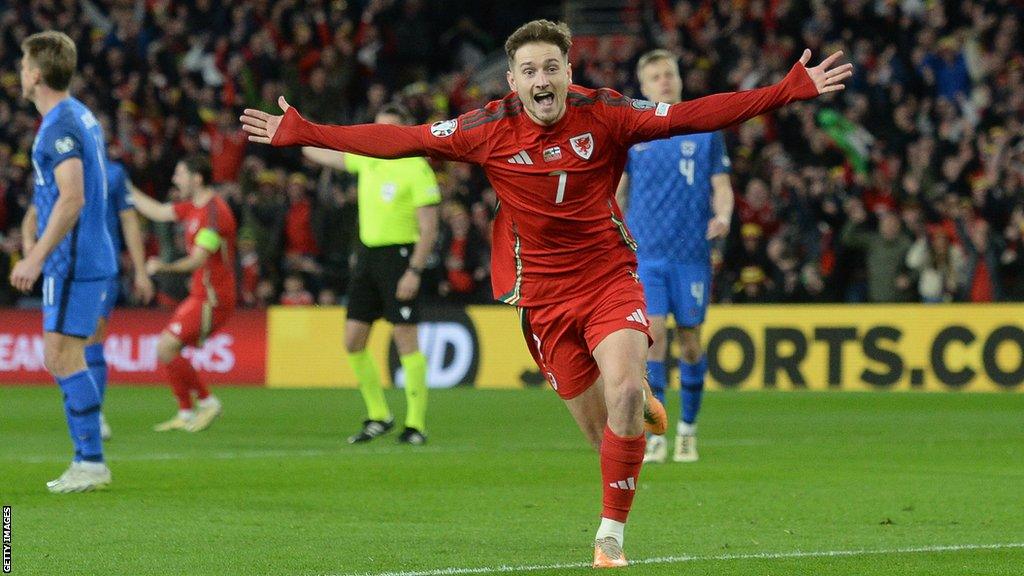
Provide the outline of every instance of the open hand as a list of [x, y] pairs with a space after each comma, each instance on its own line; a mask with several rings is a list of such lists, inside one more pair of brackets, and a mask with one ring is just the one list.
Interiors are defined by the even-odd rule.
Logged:
[[830, 55], [818, 65], [810, 68], [805, 67], [812, 57], [810, 49], [805, 49], [799, 61], [803, 65], [818, 91], [821, 94], [843, 90], [845, 87], [842, 81], [853, 76], [853, 65], [848, 63], [832, 67], [843, 55], [843, 51], [838, 51]]
[[12, 286], [23, 293], [29, 293], [32, 289], [42, 270], [42, 264], [31, 258], [25, 258], [17, 262], [11, 272], [9, 280]]
[[[266, 144], [271, 144], [284, 115], [273, 115], [259, 110], [246, 108], [240, 118], [242, 125], [242, 129], [249, 134], [248, 141]], [[282, 95], [278, 99], [278, 106], [286, 113], [290, 106]]]

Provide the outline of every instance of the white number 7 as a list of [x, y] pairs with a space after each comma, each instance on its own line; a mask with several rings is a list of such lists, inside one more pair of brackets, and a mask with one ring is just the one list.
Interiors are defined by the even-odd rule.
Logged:
[[553, 171], [549, 175], [559, 177], [558, 186], [556, 195], [555, 204], [559, 204], [563, 202], [567, 179], [567, 171]]

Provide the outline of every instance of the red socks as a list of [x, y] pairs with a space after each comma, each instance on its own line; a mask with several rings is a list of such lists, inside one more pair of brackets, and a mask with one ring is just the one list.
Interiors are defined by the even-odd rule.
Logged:
[[192, 409], [191, 391], [196, 390], [199, 399], [204, 399], [209, 396], [209, 389], [200, 379], [189, 361], [181, 356], [177, 356], [174, 360], [164, 366], [167, 378], [178, 401], [180, 409], [185, 410]]
[[603, 506], [602, 517], [625, 523], [634, 497], [645, 450], [646, 440], [644, 433], [632, 438], [616, 436], [607, 425], [604, 432], [600, 453], [600, 460], [603, 489]]

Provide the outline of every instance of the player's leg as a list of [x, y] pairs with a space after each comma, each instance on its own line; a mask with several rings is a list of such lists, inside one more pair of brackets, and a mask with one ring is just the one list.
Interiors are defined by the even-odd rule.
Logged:
[[418, 335], [419, 309], [418, 298], [407, 300], [397, 300], [398, 284], [407, 271], [413, 246], [391, 246], [379, 249], [380, 255], [374, 258], [372, 270], [382, 301], [384, 318], [393, 325], [393, 336], [404, 374], [407, 409], [404, 429], [397, 441], [420, 446], [426, 442], [425, 424], [428, 394], [426, 358], [419, 348]]
[[367, 410], [367, 417], [363, 422], [361, 430], [346, 439], [351, 444], [368, 442], [388, 432], [393, 428], [394, 420], [385, 398], [378, 367], [366, 347], [372, 323], [352, 318], [353, 311], [357, 314], [362, 314], [363, 310], [358, 306], [354, 309], [350, 298], [349, 315], [345, 325], [345, 343], [348, 361], [357, 379], [360, 392]]
[[697, 443], [697, 418], [702, 402], [707, 364], [701, 345], [701, 326], [706, 316], [708, 291], [710, 284], [710, 270], [703, 266], [679, 266], [673, 273], [673, 302], [680, 302], [673, 309], [678, 326], [677, 331], [681, 346], [681, 356], [679, 360], [681, 410], [677, 430], [673, 460], [679, 462], [693, 462], [698, 460]]
[[[669, 309], [668, 280], [666, 276], [664, 263], [641, 260], [637, 271], [643, 286], [648, 316], [650, 323], [649, 332], [653, 342], [648, 352], [646, 368], [648, 381], [651, 391], [660, 402], [664, 403], [665, 392], [667, 385], [667, 374], [665, 362], [667, 354], [666, 316]], [[667, 441], [664, 435], [648, 435], [644, 462], [664, 463], [668, 455]]]
[[[101, 405], [104, 401], [108, 375], [104, 352], [104, 342], [106, 334], [106, 319], [101, 317], [98, 322], [96, 332], [85, 342], [84, 355], [88, 369], [96, 385], [100, 397]], [[104, 441], [110, 440], [112, 432], [101, 409], [99, 416], [100, 420], [101, 436]]]
[[66, 493], [88, 491], [104, 487], [111, 482], [111, 474], [104, 461], [99, 415], [102, 402], [99, 391], [87, 367], [84, 350], [86, 338], [95, 331], [105, 287], [103, 283], [62, 281], [47, 276], [44, 280], [44, 364], [62, 390], [66, 417], [75, 452], [72, 464], [62, 476], [47, 484], [48, 490], [57, 493]]
[[175, 416], [154, 426], [154, 431], [161, 432], [186, 429], [195, 417], [195, 413], [191, 391], [197, 385], [198, 377], [190, 362], [180, 354], [184, 344], [177, 334], [183, 334], [182, 321], [188, 317], [182, 308], [189, 304], [187, 300], [179, 309], [171, 323], [161, 334], [157, 344], [157, 355], [164, 374], [178, 403], [178, 410]]
[[427, 361], [425, 355], [419, 350], [418, 335], [418, 324], [410, 323], [394, 324], [393, 336], [403, 370], [407, 410], [404, 429], [398, 441], [420, 446], [426, 442], [425, 423], [428, 397], [427, 372]]
[[565, 401], [566, 406], [586, 438], [591, 445], [600, 453], [608, 418], [607, 406], [604, 400], [605, 396], [604, 382], [599, 378], [595, 382], [579, 395]]
[[[120, 288], [119, 283], [119, 278], [115, 276], [108, 283], [101, 310], [101, 314], [95, 331], [86, 342], [85, 351], [85, 357], [88, 368], [98, 388], [101, 400], [101, 404], [105, 402], [105, 394], [108, 381], [108, 367], [105, 359], [104, 346], [107, 329], [107, 324], [117, 300]], [[104, 441], [111, 440], [112, 431], [102, 410], [100, 416], [101, 436]]]
[[[189, 432], [199, 432], [208, 428], [223, 412], [223, 407], [219, 399], [211, 393], [208, 385], [188, 362], [190, 391], [195, 393], [197, 399], [195, 416], [187, 425], [185, 430]], [[230, 318], [234, 310], [234, 302], [219, 303], [216, 307], [208, 300], [203, 300], [200, 309], [200, 320], [198, 334], [189, 333], [182, 342], [195, 346], [201, 346], [205, 343], [209, 336], [224, 326]]]
[[602, 520], [595, 539], [595, 566], [608, 566], [625, 565], [625, 557], [622, 551], [625, 524], [633, 501], [645, 451], [644, 420], [643, 416], [646, 390], [645, 381], [645, 365], [649, 341], [646, 332], [630, 329], [621, 329], [606, 336], [593, 350], [593, 356], [599, 368], [604, 386], [604, 400], [607, 410], [607, 425], [604, 430], [601, 446], [601, 466], [603, 489]]
[[681, 406], [680, 419], [677, 425], [677, 434], [675, 444], [674, 460], [678, 462], [693, 462], [698, 460], [697, 443], [697, 418], [702, 402], [707, 364], [706, 358], [703, 354], [700, 341], [701, 333], [701, 325], [690, 327], [678, 327], [678, 334], [681, 344], [682, 352], [679, 364], [681, 389], [680, 394]]

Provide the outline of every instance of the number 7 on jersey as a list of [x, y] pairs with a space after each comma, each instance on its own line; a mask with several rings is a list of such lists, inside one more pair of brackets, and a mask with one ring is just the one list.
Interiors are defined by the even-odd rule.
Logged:
[[564, 196], [567, 180], [567, 172], [560, 170], [549, 173], [552, 176], [559, 176], [558, 184], [555, 201], [555, 204], [560, 204], [564, 201]]

